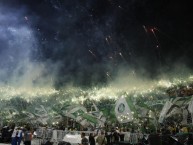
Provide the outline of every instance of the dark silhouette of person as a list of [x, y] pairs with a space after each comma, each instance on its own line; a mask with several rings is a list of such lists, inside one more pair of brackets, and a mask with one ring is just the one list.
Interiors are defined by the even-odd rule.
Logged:
[[94, 133], [90, 133], [89, 137], [89, 141], [90, 145], [95, 145], [96, 144], [95, 139], [95, 135], [92, 134]]

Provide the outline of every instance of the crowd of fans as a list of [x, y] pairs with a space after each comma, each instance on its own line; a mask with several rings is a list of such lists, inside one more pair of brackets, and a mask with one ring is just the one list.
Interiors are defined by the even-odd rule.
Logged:
[[29, 126], [21, 127], [9, 126], [5, 126], [1, 128], [1, 131], [0, 142], [5, 143], [11, 143], [11, 145], [20, 145], [22, 141], [26, 145], [31, 145], [32, 135], [33, 137], [33, 132]]
[[[182, 145], [186, 143], [186, 145], [193, 145], [193, 128], [191, 127], [179, 125], [169, 124], [171, 125], [163, 125], [158, 129], [155, 131], [146, 132], [142, 132], [137, 129], [131, 128], [132, 129], [126, 128], [128, 129], [116, 127], [111, 128], [111, 130], [106, 130], [106, 128], [92, 128], [92, 130], [88, 129], [81, 130], [81, 137], [82, 139], [80, 144], [83, 145], [97, 145], [95, 144], [102, 145], [117, 145], [122, 144], [145, 145], [152, 145], [156, 144], [157, 145], [161, 144], [168, 145]], [[32, 138], [36, 136], [36, 129], [32, 129], [32, 127], [27, 126], [21, 127], [9, 126], [5, 126], [1, 128], [1, 133], [0, 142], [9, 143], [11, 143], [11, 145], [20, 145], [22, 141], [25, 145], [31, 145], [31, 142]], [[68, 127], [67, 131], [68, 133], [77, 131], [79, 131]], [[48, 144], [44, 144], [46, 145], [50, 145], [52, 144], [51, 140], [49, 140]], [[62, 141], [60, 145], [64, 145], [62, 143]]]

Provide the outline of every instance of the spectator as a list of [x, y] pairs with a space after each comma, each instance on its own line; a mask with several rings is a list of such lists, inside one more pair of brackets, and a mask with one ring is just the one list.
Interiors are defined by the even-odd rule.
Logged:
[[81, 134], [82, 141], [81, 139], [81, 145], [88, 145], [89, 143], [88, 139], [85, 137], [85, 133], [83, 131]]
[[107, 142], [104, 131], [101, 131], [101, 134], [97, 137], [96, 141], [98, 144], [99, 145], [106, 145], [107, 143]]
[[32, 135], [31, 131], [30, 133], [30, 128], [29, 127], [25, 128], [27, 129], [24, 133], [24, 144], [27, 145], [31, 145]]
[[89, 137], [89, 141], [90, 145], [95, 145], [95, 135], [92, 134], [94, 133], [90, 133]]
[[23, 137], [23, 132], [21, 128], [19, 126], [18, 130], [17, 139], [17, 145], [20, 145], [21, 143], [21, 141]]
[[12, 137], [11, 145], [17, 145], [17, 138], [18, 132], [19, 132], [17, 127], [16, 126], [12, 134], [11, 139]]

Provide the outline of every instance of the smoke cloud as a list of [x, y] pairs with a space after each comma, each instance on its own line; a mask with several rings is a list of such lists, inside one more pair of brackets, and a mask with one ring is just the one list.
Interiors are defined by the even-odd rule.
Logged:
[[[159, 28], [165, 28], [170, 25], [175, 25], [175, 22], [169, 21], [164, 15], [154, 18], [153, 13], [159, 11], [158, 4], [150, 4], [148, 0], [141, 3], [134, 1], [130, 2], [120, 1], [98, 1], [94, 0], [90, 1], [84, 1], [80, 0], [75, 2], [55, 0], [45, 0], [22, 2], [17, 0], [12, 7], [9, 0], [6, 6], [0, 5], [0, 30], [1, 34], [0, 39], [1, 46], [0, 53], [0, 68], [1, 66], [0, 76], [1, 84], [30, 87], [45, 86], [53, 87], [57, 89], [71, 85], [77, 87], [88, 88], [98, 86], [109, 86], [121, 87], [125, 86], [132, 88], [141, 84], [151, 86], [157, 80], [161, 78], [173, 78], [179, 74], [187, 76], [191, 73], [191, 69], [187, 69], [191, 66], [190, 56], [185, 55], [190, 51], [191, 46], [188, 41], [177, 47], [178, 51], [174, 51], [177, 45], [174, 40], [169, 38], [177, 33], [173, 28], [166, 38], [166, 34], [155, 32], [160, 45], [157, 49], [157, 41], [153, 34], [144, 30], [144, 25], [149, 30], [154, 25]], [[188, 48], [186, 53], [182, 47]], [[154, 8], [149, 10], [149, 6]]]
[[0, 75], [0, 79], [1, 85], [5, 85], [17, 87], [25, 87], [25, 88], [50, 86], [52, 85], [52, 81], [50, 78], [51, 74], [46, 73], [46, 66], [42, 62], [38, 62], [33, 56], [33, 52], [38, 51], [38, 42], [34, 33], [33, 30], [28, 23], [28, 19], [25, 15], [26, 11], [25, 8], [17, 9], [6, 7], [2, 7], [0, 4], [0, 34], [1, 32], [0, 40], [1, 44], [0, 53], [0, 68], [1, 66]]

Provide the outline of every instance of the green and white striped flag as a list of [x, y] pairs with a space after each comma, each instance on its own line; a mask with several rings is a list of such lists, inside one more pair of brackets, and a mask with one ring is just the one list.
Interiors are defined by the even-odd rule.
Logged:
[[73, 108], [68, 110], [66, 114], [64, 115], [69, 117], [73, 119], [74, 119], [83, 126], [85, 126], [85, 127], [89, 125], [95, 126], [94, 125], [98, 123], [99, 123], [98, 120], [98, 118], [87, 112], [86, 108], [82, 106], [77, 106]]

